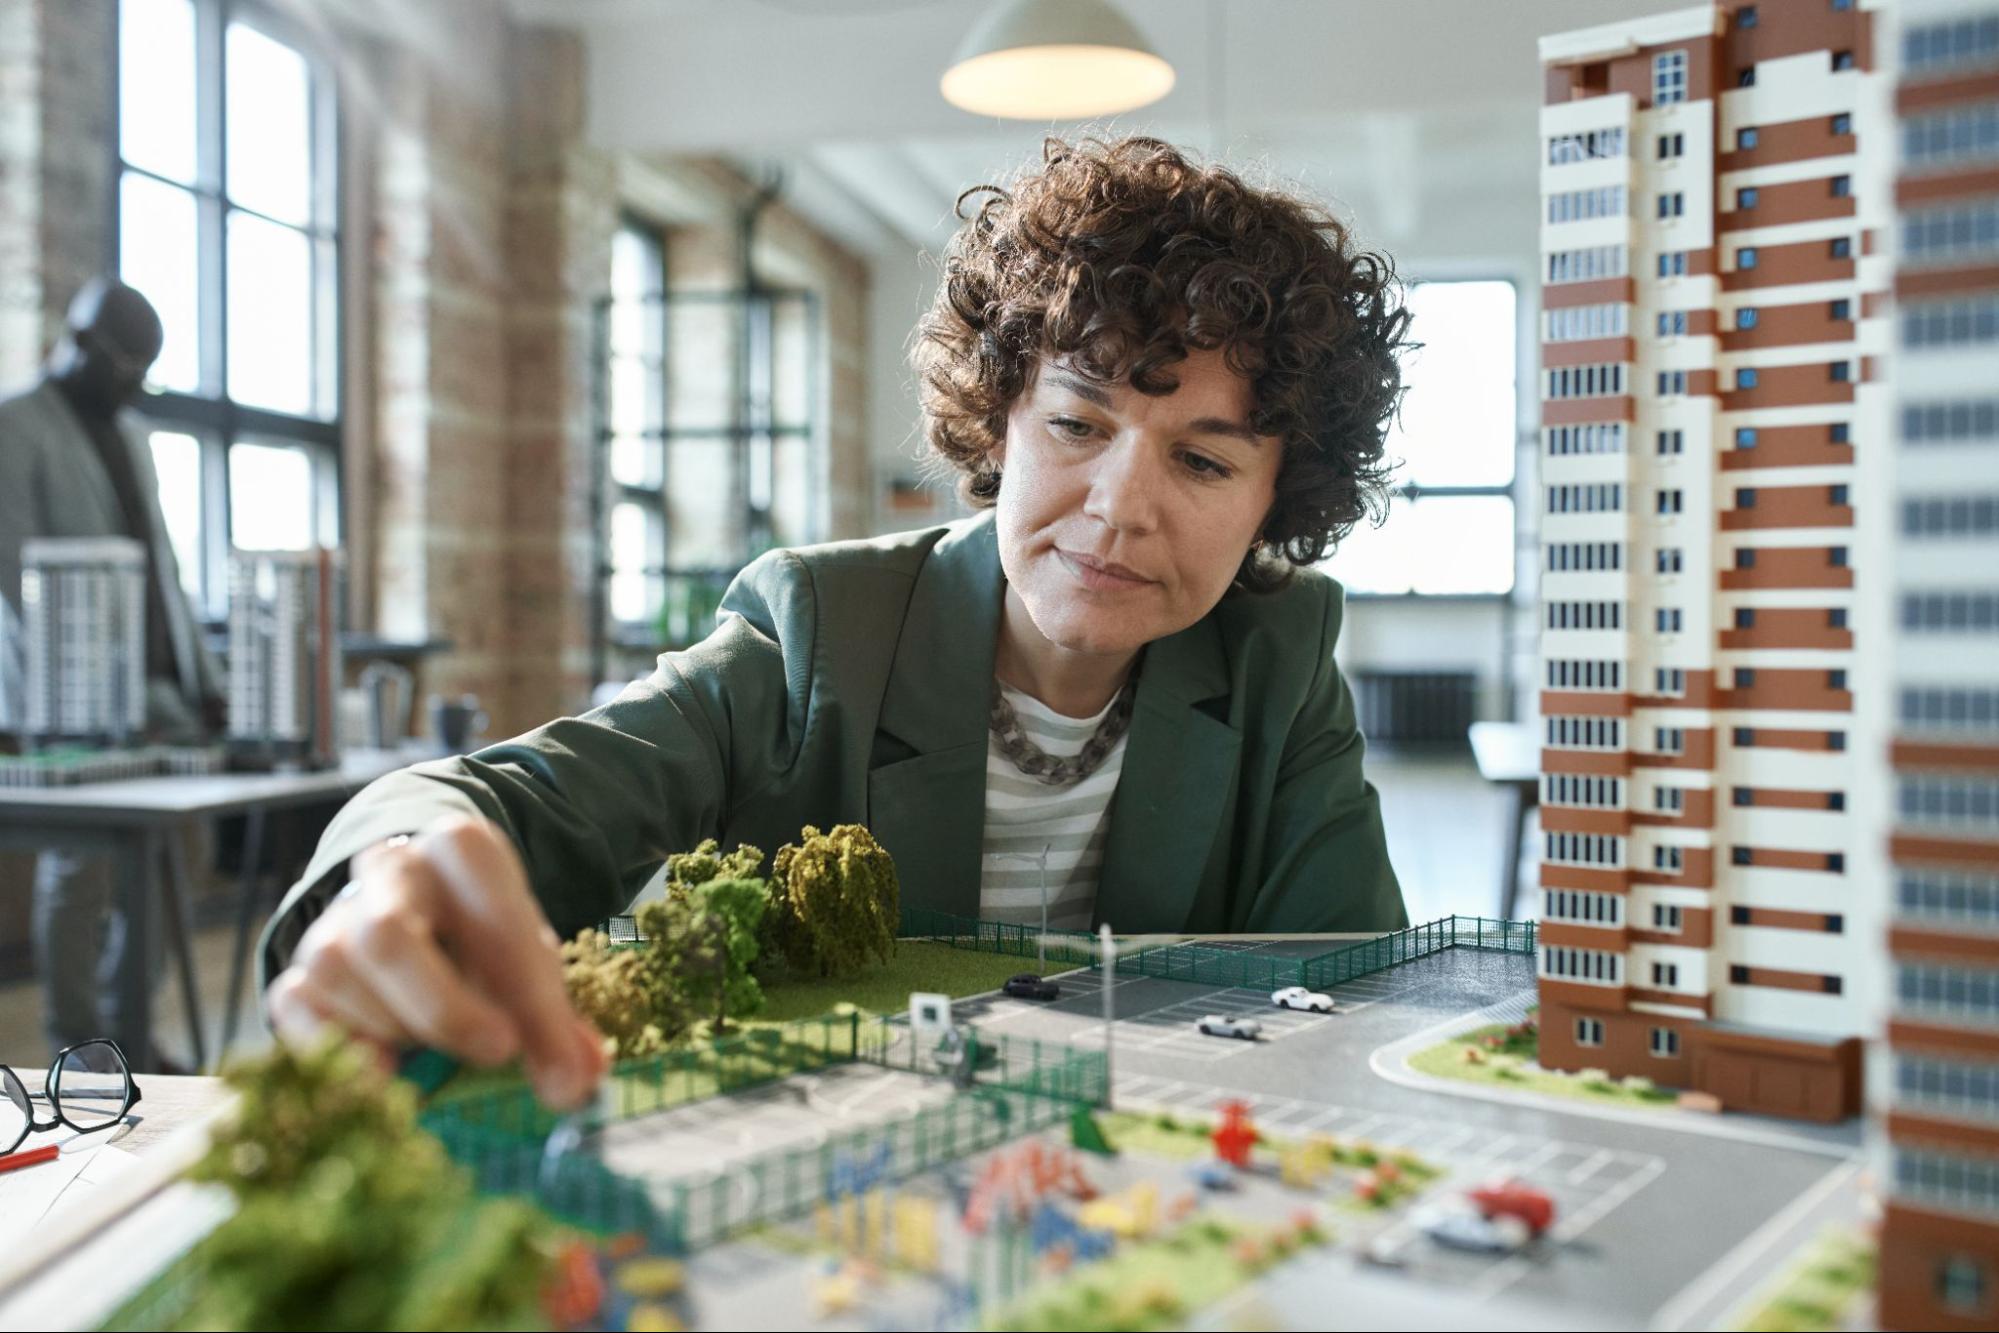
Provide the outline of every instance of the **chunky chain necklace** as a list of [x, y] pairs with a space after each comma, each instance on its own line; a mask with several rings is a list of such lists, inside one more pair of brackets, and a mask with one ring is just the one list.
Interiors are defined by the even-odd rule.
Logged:
[[996, 676], [994, 680], [988, 726], [998, 749], [1019, 771], [1052, 787], [1074, 786], [1099, 768], [1130, 725], [1138, 673], [1134, 669], [1095, 731], [1076, 755], [1063, 758], [1051, 756], [1036, 745], [1026, 734], [1012, 706], [1007, 701]]

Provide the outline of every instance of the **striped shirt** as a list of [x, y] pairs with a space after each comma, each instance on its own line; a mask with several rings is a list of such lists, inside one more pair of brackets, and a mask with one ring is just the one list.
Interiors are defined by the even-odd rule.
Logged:
[[[1052, 928], [1087, 929], [1091, 921], [1109, 822], [1108, 813], [1123, 762], [1126, 737], [1120, 736], [1100, 767], [1080, 782], [1068, 787], [1053, 787], [1018, 771], [989, 732], [980, 903], [980, 918], [1035, 925], [1041, 924], [1043, 871], [1037, 861], [1046, 847], [1047, 924]], [[1079, 753], [1113, 706], [1115, 698], [1093, 717], [1077, 719], [1058, 714], [1036, 699], [1001, 683], [1000, 687], [1029, 740], [1049, 755], [1063, 759]]]

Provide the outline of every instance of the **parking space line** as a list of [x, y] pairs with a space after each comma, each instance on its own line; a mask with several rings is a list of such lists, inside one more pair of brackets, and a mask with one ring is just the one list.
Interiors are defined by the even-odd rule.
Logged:
[[1571, 1170], [1564, 1178], [1569, 1185], [1580, 1185], [1587, 1181], [1613, 1159], [1613, 1155], [1609, 1150], [1599, 1149], [1595, 1154]]

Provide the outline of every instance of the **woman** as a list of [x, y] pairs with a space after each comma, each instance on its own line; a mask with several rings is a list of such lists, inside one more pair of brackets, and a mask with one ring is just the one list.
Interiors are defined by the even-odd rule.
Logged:
[[563, 998], [554, 942], [623, 908], [667, 854], [709, 837], [774, 849], [808, 823], [865, 822], [897, 861], [905, 906], [1038, 920], [1045, 872], [1052, 921], [1151, 932], [1386, 930], [1406, 924], [1349, 698], [1331, 655], [1343, 606], [1336, 583], [1307, 569], [1380, 500], [1383, 434], [1401, 393], [1397, 357], [1407, 325], [1386, 260], [1356, 251], [1344, 227], [1313, 207], [1188, 162], [1163, 142], [1133, 137], [1114, 144], [1046, 142], [1041, 170], [986, 198], [958, 235], [915, 353], [931, 445], [983, 513], [948, 527], [762, 556], [730, 588], [716, 632], [604, 707], [457, 760], [422, 765], [373, 784], [338, 816], [265, 936], [270, 1013], [282, 1032], [334, 1021], [387, 1046], [420, 1039], [485, 1064], [523, 1053], [544, 1097], [573, 1102], [602, 1071], [598, 1042]]

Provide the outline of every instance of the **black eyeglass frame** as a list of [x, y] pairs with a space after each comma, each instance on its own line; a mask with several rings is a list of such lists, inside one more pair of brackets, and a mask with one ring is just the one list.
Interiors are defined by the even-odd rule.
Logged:
[[[99, 1132], [119, 1125], [141, 1099], [141, 1092], [132, 1074], [129, 1061], [116, 1040], [100, 1038], [73, 1044], [59, 1051], [45, 1076], [43, 1091], [38, 1098], [51, 1106], [55, 1118], [45, 1122], [36, 1121], [32, 1104], [37, 1098], [10, 1065], [0, 1064], [0, 1091], [12, 1101], [14, 1089], [19, 1088], [21, 1104], [25, 1104], [24, 1126], [13, 1143], [0, 1150], [0, 1157], [16, 1151], [30, 1134], [66, 1127], [79, 1134]], [[73, 1052], [96, 1045], [106, 1046], [116, 1055], [125, 1085], [125, 1096], [120, 1111], [100, 1124], [83, 1126], [70, 1119], [62, 1109], [60, 1098], [61, 1071], [64, 1062]]]

